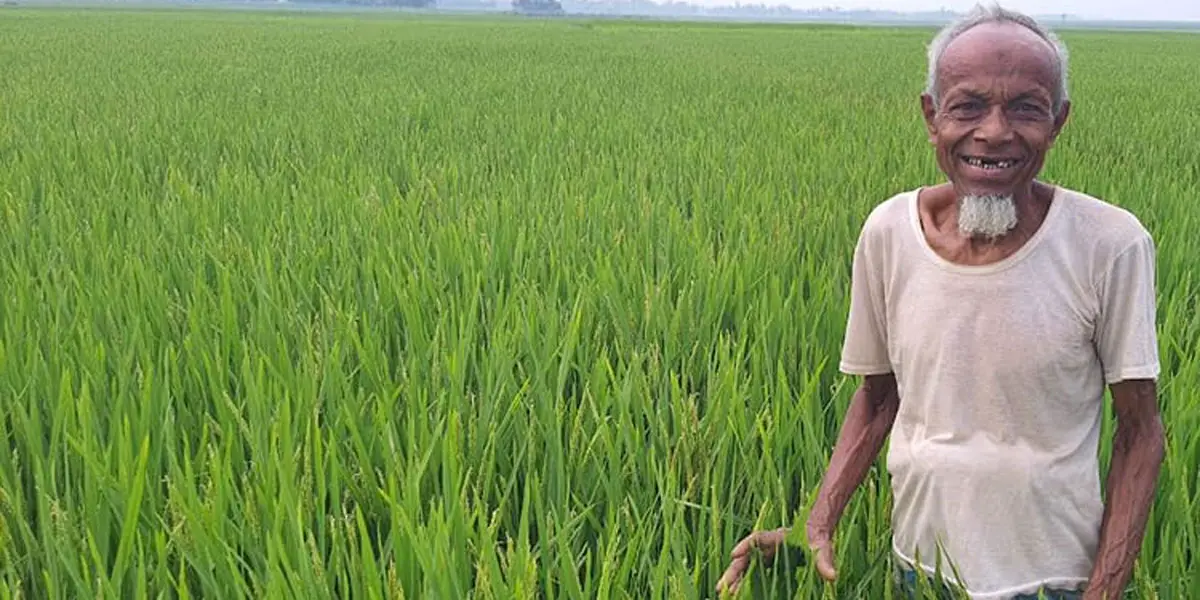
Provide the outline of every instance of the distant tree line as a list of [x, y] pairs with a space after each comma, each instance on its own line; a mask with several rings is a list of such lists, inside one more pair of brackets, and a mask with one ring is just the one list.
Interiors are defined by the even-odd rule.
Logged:
[[[299, 3], [311, 3], [334, 4], [365, 6], [384, 6], [414, 8], [436, 8], [439, 0], [290, 0]], [[513, 11], [519, 14], [541, 15], [564, 14], [563, 6], [560, 0], [511, 0]]]
[[310, 3], [333, 4], [364, 6], [386, 6], [412, 8], [432, 8], [436, 6], [436, 0], [289, 0], [298, 3]]
[[564, 12], [560, 0], [513, 0], [513, 7], [514, 11], [522, 14], [561, 14]]

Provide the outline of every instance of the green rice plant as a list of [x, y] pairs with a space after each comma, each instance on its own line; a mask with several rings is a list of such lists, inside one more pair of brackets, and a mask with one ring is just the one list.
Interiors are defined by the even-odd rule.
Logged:
[[[751, 530], [798, 522], [823, 473], [855, 382], [837, 374], [853, 241], [868, 210], [892, 194], [940, 179], [917, 111], [929, 30], [311, 13], [4, 8], [0, 25], [0, 291], [0, 598], [709, 598], [735, 542]], [[1046, 178], [1135, 210], [1158, 241], [1163, 408], [1170, 446], [1130, 597], [1177, 599], [1200, 587], [1197, 471], [1200, 455], [1198, 284], [1185, 238], [1200, 225], [1192, 200], [1200, 180], [1193, 66], [1200, 39], [1186, 35], [1071, 31], [1073, 117], [1044, 170]], [[822, 585], [801, 554], [751, 568], [747, 597], [891, 598], [888, 478], [881, 459], [849, 505], [836, 536], [840, 581]]]

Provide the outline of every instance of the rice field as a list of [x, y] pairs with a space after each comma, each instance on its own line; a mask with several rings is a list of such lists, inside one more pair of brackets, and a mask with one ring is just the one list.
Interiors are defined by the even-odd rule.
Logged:
[[[854, 238], [869, 209], [893, 193], [940, 180], [918, 111], [930, 30], [240, 12], [2, 9], [0, 25], [0, 598], [710, 598], [734, 544], [750, 530], [797, 523], [814, 495], [855, 382], [837, 374]], [[1194, 235], [1200, 228], [1200, 62], [1200, 35], [1068, 31], [1074, 112], [1043, 176], [1134, 210], [1158, 241], [1161, 396], [1169, 452], [1129, 598], [1176, 600], [1200, 591], [1200, 316]], [[836, 535], [840, 580], [824, 586], [799, 559], [752, 568], [746, 598], [888, 598], [890, 495], [881, 461], [848, 507]]]

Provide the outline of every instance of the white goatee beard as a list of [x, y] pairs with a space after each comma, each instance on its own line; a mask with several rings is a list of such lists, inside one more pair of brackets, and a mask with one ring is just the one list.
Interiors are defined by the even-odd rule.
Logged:
[[970, 237], [980, 236], [994, 239], [1007, 233], [1017, 225], [1017, 214], [1015, 201], [1012, 195], [996, 195], [968, 195], [960, 198], [958, 202], [958, 227], [961, 234]]

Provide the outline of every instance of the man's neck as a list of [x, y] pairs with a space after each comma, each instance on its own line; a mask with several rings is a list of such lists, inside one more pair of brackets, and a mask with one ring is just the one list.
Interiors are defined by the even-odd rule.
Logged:
[[966, 236], [958, 230], [959, 191], [949, 184], [932, 188], [923, 193], [919, 202], [919, 214], [923, 231], [930, 246], [947, 260], [964, 265], [981, 265], [1000, 261], [1016, 252], [1038, 231], [1048, 213], [1054, 193], [1053, 187], [1039, 182], [1032, 182], [1029, 186], [1018, 191], [1014, 196], [1017, 219], [1015, 227], [998, 237], [976, 236]]

